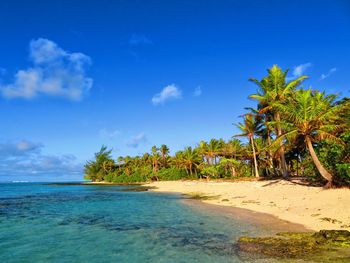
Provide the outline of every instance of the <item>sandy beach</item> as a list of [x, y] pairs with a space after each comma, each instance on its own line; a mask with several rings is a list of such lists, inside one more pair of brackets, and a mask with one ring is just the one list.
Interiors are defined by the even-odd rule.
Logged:
[[252, 181], [230, 182], [180, 181], [170, 181], [154, 182], [146, 185], [157, 187], [151, 191], [166, 192], [170, 192], [186, 194], [198, 194], [212, 197], [207, 200], [201, 200], [205, 203], [229, 207], [244, 208], [253, 211], [272, 215], [280, 219], [293, 223], [302, 225], [307, 229], [316, 231], [324, 229], [330, 230], [337, 229], [350, 230], [350, 189], [332, 189], [326, 190], [320, 187], [305, 186], [282, 180], [276, 180], [272, 181]]

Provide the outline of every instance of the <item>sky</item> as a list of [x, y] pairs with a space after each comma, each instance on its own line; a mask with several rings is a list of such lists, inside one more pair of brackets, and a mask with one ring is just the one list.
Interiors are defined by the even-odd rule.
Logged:
[[289, 71], [290, 78], [305, 74], [311, 77], [302, 85], [349, 97], [350, 47], [350, 2], [345, 0], [290, 1], [216, 0], [199, 1], [187, 0], [168, 1], [104, 0], [50, 0], [1, 0], [0, 7], [0, 181], [56, 181], [81, 180], [83, 176], [83, 166], [103, 144], [113, 149], [113, 156], [142, 154], [155, 145], [167, 144], [173, 153], [188, 145], [196, 145], [199, 141], [214, 138], [230, 139], [237, 131], [233, 124], [238, 122], [246, 107], [256, 105], [246, 97], [256, 91], [256, 87], [247, 79], [253, 77], [260, 79], [266, 75], [266, 69], [276, 64]]

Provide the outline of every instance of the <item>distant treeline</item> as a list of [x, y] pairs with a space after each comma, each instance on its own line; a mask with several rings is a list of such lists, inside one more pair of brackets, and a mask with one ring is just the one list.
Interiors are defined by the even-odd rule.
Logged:
[[[274, 177], [305, 176], [318, 181], [324, 181], [326, 186], [350, 184], [350, 98], [339, 98], [333, 94], [329, 94], [313, 89], [305, 89], [301, 87], [302, 82], [309, 76], [303, 76], [287, 81], [288, 70], [284, 71], [275, 64], [262, 80], [250, 79], [258, 88], [256, 93], [248, 97], [258, 102], [256, 108], [248, 108], [246, 113], [242, 115], [242, 122], [236, 125], [241, 132], [235, 135], [228, 142], [221, 139], [212, 139], [208, 142], [201, 141], [194, 147], [187, 147], [171, 156], [169, 149], [165, 144], [159, 147], [153, 146], [150, 153], [145, 153], [141, 156], [122, 156], [115, 160], [111, 159], [111, 152], [105, 145], [95, 155], [95, 159], [86, 163], [85, 168], [85, 178], [94, 181], [103, 181], [123, 183], [132, 182], [143, 182], [151, 180], [169, 180], [209, 178], [222, 178], [233, 179], [239, 177]], [[243, 142], [238, 137], [246, 137]]]

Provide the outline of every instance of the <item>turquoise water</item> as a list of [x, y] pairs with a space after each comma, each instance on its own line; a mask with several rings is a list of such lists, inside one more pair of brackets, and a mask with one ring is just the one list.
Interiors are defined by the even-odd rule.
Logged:
[[10, 184], [0, 184], [0, 258], [2, 263], [11, 262], [134, 262], [241, 262], [233, 245], [234, 241], [240, 236], [246, 234], [258, 234], [258, 227], [223, 216], [211, 214], [204, 209], [197, 209], [184, 204], [180, 196], [150, 192], [138, 192], [124, 191], [129, 188], [125, 186], [106, 186], [60, 185], [17, 183]]

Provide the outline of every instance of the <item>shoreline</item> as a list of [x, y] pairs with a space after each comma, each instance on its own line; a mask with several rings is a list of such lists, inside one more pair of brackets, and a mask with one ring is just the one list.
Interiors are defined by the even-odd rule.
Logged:
[[350, 189], [329, 189], [325, 190], [320, 187], [305, 186], [282, 180], [273, 180], [269, 181], [255, 181], [221, 182], [211, 181], [207, 182], [201, 181], [162, 181], [142, 184], [147, 187], [151, 186], [156, 188], [149, 190], [157, 192], [177, 193], [187, 195], [206, 195], [205, 200], [190, 200], [196, 205], [213, 205], [206, 209], [217, 209], [218, 212], [222, 211], [235, 217], [240, 217], [244, 220], [259, 224], [259, 222], [267, 226], [272, 224], [282, 230], [306, 232], [304, 231], [335, 230], [350, 230]]
[[220, 205], [207, 203], [200, 200], [190, 199], [184, 199], [183, 203], [195, 209], [205, 210], [216, 215], [224, 216], [233, 219], [241, 221], [257, 226], [265, 232], [276, 234], [280, 232], [315, 232], [312, 230], [307, 228], [303, 225], [283, 220], [271, 214], [264, 213], [251, 210], [245, 208], [222, 206]]

